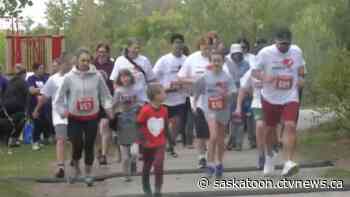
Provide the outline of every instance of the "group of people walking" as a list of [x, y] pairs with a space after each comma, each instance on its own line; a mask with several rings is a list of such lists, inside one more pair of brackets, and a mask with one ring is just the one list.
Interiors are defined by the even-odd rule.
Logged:
[[[50, 77], [45, 75], [43, 65], [33, 65], [34, 73], [27, 81], [29, 95], [33, 95], [29, 112], [34, 122], [33, 150], [40, 150], [40, 132], [49, 131], [52, 124], [56, 136], [58, 169], [56, 177], [65, 177], [65, 162], [64, 151], [65, 143], [68, 139], [72, 145], [71, 163], [74, 173], [69, 179], [72, 183], [81, 176], [80, 161], [84, 152], [85, 173], [84, 180], [90, 187], [94, 180], [92, 174], [96, 137], [101, 144], [96, 152], [98, 160], [101, 165], [107, 164], [108, 145], [112, 135], [112, 131], [116, 131], [118, 146], [120, 150], [123, 170], [127, 175], [124, 181], [131, 181], [131, 176], [136, 172], [139, 159], [143, 160], [142, 175], [142, 184], [144, 192], [148, 195], [160, 196], [163, 183], [163, 168], [166, 151], [174, 158], [179, 157], [176, 147], [179, 134], [182, 134], [184, 143], [189, 141], [194, 130], [198, 155], [198, 167], [204, 169], [208, 176], [222, 178], [224, 171], [224, 152], [235, 147], [238, 152], [242, 150], [244, 130], [248, 131], [249, 145], [253, 148], [257, 147], [257, 166], [266, 176], [274, 173], [275, 152], [273, 147], [278, 143], [279, 137], [276, 126], [280, 124], [283, 129], [283, 150], [285, 161], [282, 175], [289, 176], [297, 173], [298, 167], [294, 157], [296, 145], [296, 126], [300, 102], [300, 94], [304, 85], [305, 63], [302, 52], [297, 46], [292, 44], [292, 33], [287, 29], [281, 29], [275, 34], [274, 43], [265, 47], [260, 47], [256, 54], [249, 53], [250, 45], [246, 39], [240, 39], [227, 49], [216, 32], [210, 32], [197, 40], [197, 51], [187, 55], [185, 39], [181, 34], [173, 34], [169, 41], [173, 50], [160, 57], [153, 66], [147, 57], [140, 54], [141, 44], [136, 38], [128, 39], [127, 47], [114, 63], [111, 61], [109, 44], [101, 44], [97, 45], [95, 59], [88, 50], [79, 49], [73, 58], [69, 53], [63, 53], [57, 61], [60, 69]], [[150, 185], [150, 172], [154, 166], [155, 182], [154, 192]], [[193, 122], [194, 128], [186, 127]], [[186, 144], [191, 148], [192, 142]]]

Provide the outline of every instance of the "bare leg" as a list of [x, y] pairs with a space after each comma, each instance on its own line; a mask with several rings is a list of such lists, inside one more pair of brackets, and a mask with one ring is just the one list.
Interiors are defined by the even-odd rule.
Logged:
[[286, 122], [285, 123], [284, 132], [285, 134], [283, 147], [284, 149], [284, 156], [286, 160], [293, 160], [296, 149], [296, 142], [297, 138], [296, 133], [296, 125], [294, 122], [288, 121]]

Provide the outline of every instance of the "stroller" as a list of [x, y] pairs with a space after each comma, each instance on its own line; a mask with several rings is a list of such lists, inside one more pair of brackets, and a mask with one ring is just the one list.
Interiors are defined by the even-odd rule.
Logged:
[[22, 118], [22, 115], [19, 113], [9, 114], [5, 107], [2, 105], [0, 105], [0, 142], [4, 143], [6, 146], [11, 147], [9, 146], [15, 142], [11, 142], [11, 137], [15, 134], [17, 130], [21, 130], [23, 127], [25, 122], [25, 118]]
[[15, 126], [14, 122], [12, 118], [7, 112], [7, 111], [4, 106], [1, 105], [0, 108], [0, 137], [1, 141], [7, 144], [8, 144], [9, 140], [10, 137], [14, 134], [15, 130]]

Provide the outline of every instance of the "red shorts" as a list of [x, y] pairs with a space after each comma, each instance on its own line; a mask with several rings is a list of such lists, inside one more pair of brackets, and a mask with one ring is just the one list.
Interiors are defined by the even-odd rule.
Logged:
[[297, 102], [290, 102], [286, 104], [282, 105], [278, 105], [272, 104], [267, 101], [264, 99], [262, 99], [262, 105], [264, 120], [267, 126], [274, 127], [279, 123], [282, 121], [292, 121], [296, 123], [297, 123], [298, 112], [299, 110], [299, 103]]

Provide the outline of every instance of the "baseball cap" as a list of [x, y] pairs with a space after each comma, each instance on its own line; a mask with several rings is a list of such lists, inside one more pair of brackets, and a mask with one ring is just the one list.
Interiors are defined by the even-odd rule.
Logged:
[[235, 44], [232, 44], [230, 50], [230, 54], [239, 53], [243, 53], [241, 45], [237, 43], [233, 43]]

